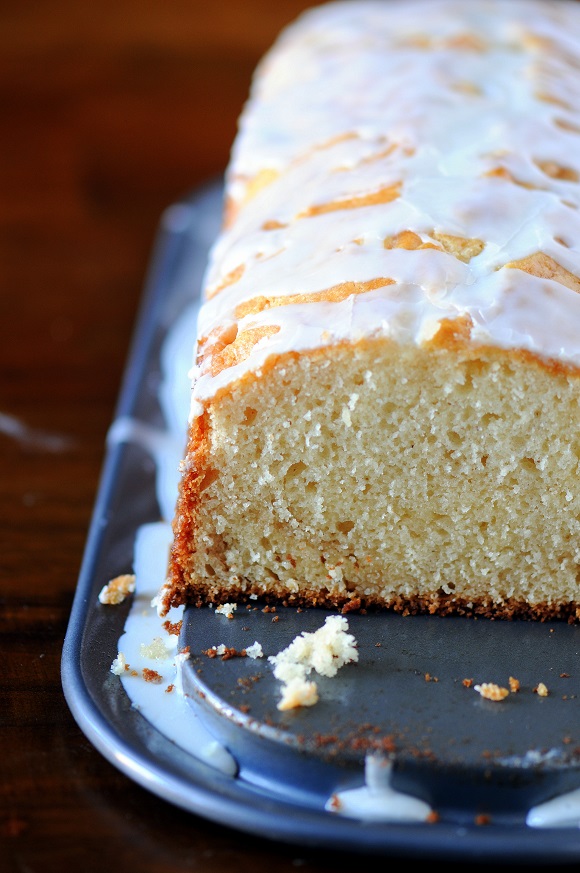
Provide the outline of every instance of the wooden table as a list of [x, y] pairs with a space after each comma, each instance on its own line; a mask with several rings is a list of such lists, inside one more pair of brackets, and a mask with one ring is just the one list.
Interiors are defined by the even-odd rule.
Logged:
[[0, 543], [0, 663], [0, 872], [100, 871], [253, 871], [384, 869], [385, 859], [359, 859], [273, 843], [238, 833], [179, 810], [137, 786], [103, 759], [76, 726], [62, 695], [59, 671], [61, 652], [104, 453], [106, 433], [111, 422], [145, 274], [160, 215], [170, 202], [223, 171], [253, 67], [281, 27], [307, 5], [306, 0], [171, 0], [101, 0], [100, 4], [79, 0], [4, 3], [0, 12]]

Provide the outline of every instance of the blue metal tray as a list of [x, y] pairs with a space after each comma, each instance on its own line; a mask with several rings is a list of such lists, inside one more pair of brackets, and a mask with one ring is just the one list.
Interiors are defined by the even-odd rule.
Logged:
[[[340, 681], [328, 688], [329, 703], [291, 714], [277, 712], [275, 680], [265, 662], [209, 659], [200, 653], [217, 642], [207, 609], [187, 609], [180, 643], [191, 645], [192, 655], [184, 674], [184, 683], [199, 717], [239, 761], [238, 776], [227, 776], [175, 745], [143, 718], [109, 672], [130, 605], [125, 604], [108, 611], [97, 608], [102, 581], [131, 570], [136, 531], [144, 524], [160, 520], [155, 464], [147, 450], [136, 442], [117, 440], [109, 444], [63, 651], [62, 678], [66, 699], [80, 728], [99, 751], [131, 779], [175, 805], [233, 828], [274, 840], [337, 851], [413, 858], [562, 864], [580, 861], [580, 828], [532, 828], [526, 825], [526, 811], [532, 806], [580, 786], [580, 627], [560, 623], [500, 622], [464, 618], [402, 617], [385, 612], [347, 617], [359, 645], [361, 662], [340, 674]], [[158, 396], [162, 350], [168, 331], [199, 289], [209, 247], [220, 225], [222, 185], [218, 180], [164, 213], [116, 412], [116, 420], [128, 418], [158, 430], [166, 427]], [[393, 786], [427, 800], [438, 812], [438, 821], [430, 824], [361, 822], [327, 813], [322, 803], [336, 784], [354, 784], [362, 771], [364, 746], [361, 733], [393, 743]], [[272, 652], [280, 650], [299, 632], [320, 627], [327, 612], [278, 608], [278, 622], [259, 608], [247, 611], [243, 621], [223, 622], [220, 641], [239, 649], [256, 639], [266, 640]], [[505, 705], [483, 700], [462, 680], [505, 682], [510, 673], [521, 681], [523, 690]], [[542, 698], [530, 690], [541, 680], [550, 685], [550, 697]], [[251, 686], [241, 681], [250, 668], [262, 678]]]

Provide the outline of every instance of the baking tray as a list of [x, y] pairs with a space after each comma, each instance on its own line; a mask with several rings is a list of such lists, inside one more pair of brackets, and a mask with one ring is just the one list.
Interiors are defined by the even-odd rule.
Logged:
[[[348, 614], [350, 629], [358, 641], [360, 663], [346, 666], [335, 679], [317, 678], [322, 699], [317, 706], [283, 713], [276, 709], [280, 689], [266, 660], [208, 658], [204, 653], [219, 641], [238, 650], [260, 639], [267, 654], [276, 654], [298, 633], [318, 629], [329, 612], [278, 607], [275, 616], [259, 603], [240, 608], [234, 621], [221, 621], [218, 641], [214, 613], [207, 608], [186, 610], [179, 644], [192, 649], [182, 675], [185, 691], [200, 720], [237, 760], [238, 774], [230, 777], [175, 745], [140, 715], [110, 671], [129, 610], [128, 602], [112, 610], [102, 610], [97, 599], [104, 580], [131, 571], [137, 530], [162, 516], [157, 488], [157, 466], [145, 440], [115, 438], [109, 442], [63, 651], [62, 677], [65, 696], [77, 723], [96, 748], [128, 777], [177, 806], [217, 822], [270, 839], [333, 850], [419, 858], [562, 864], [580, 861], [580, 830], [576, 827], [531, 828], [525, 823], [528, 808], [580, 787], [580, 628], [560, 622], [544, 623], [427, 616], [405, 617], [390, 613]], [[129, 421], [159, 434], [168, 426], [159, 396], [164, 344], [173, 325], [199, 291], [209, 248], [219, 228], [223, 184], [218, 180], [166, 210], [163, 215], [113, 425]], [[359, 785], [367, 754], [382, 749], [392, 763], [392, 787], [429, 803], [438, 813], [432, 823], [362, 821], [326, 812], [325, 804], [334, 792]], [[477, 681], [506, 684], [509, 674], [518, 678], [522, 689], [501, 704], [481, 698], [472, 688]], [[536, 693], [539, 681], [549, 686], [547, 698]]]

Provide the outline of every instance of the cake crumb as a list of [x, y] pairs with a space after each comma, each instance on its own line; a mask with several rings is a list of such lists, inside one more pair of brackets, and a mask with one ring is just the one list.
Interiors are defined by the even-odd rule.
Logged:
[[316, 705], [319, 698], [316, 683], [309, 681], [297, 676], [284, 685], [282, 689], [282, 697], [277, 706], [280, 711], [284, 711], [300, 707]]
[[142, 657], [152, 660], [165, 660], [170, 654], [164, 642], [160, 637], [156, 637], [149, 645], [141, 642], [140, 649], [140, 653]]
[[547, 697], [549, 694], [548, 688], [544, 683], [540, 682], [533, 690], [538, 696], [543, 697]]
[[254, 659], [260, 658], [264, 657], [262, 646], [259, 642], [255, 641], [253, 644], [245, 649], [246, 654], [249, 658]]
[[510, 676], [508, 681], [511, 693], [515, 693], [519, 692], [520, 688], [520, 681], [515, 678], [511, 676]]
[[333, 677], [341, 667], [348, 663], [357, 662], [359, 657], [355, 637], [348, 633], [348, 620], [342, 616], [336, 615], [327, 617], [323, 626], [313, 632], [302, 632], [282, 651], [268, 659], [274, 666], [274, 676], [282, 682], [282, 699], [278, 705], [278, 709], [287, 709], [299, 706], [311, 706], [318, 701], [318, 694], [315, 683], [306, 681], [306, 677], [313, 669], [322, 676]]
[[274, 666], [274, 675], [283, 682], [297, 675], [305, 675], [313, 669], [321, 675], [329, 677], [334, 677], [340, 668], [349, 662], [357, 662], [359, 657], [355, 638], [347, 633], [348, 625], [347, 619], [341, 616], [329, 616], [322, 627], [313, 632], [303, 632], [294, 638], [290, 645], [276, 655], [268, 658]]
[[225, 615], [229, 619], [233, 619], [234, 612], [237, 608], [237, 603], [226, 603], [216, 607], [215, 612], [217, 614], [221, 614]]
[[158, 684], [163, 681], [163, 677], [157, 671], [147, 668], [143, 668], [142, 673], [144, 679], [147, 682]]
[[101, 590], [98, 597], [99, 601], [103, 604], [110, 605], [116, 605], [122, 603], [128, 595], [134, 592], [135, 588], [136, 579], [135, 575], [129, 574], [122, 574], [110, 580]]
[[112, 663], [110, 670], [112, 673], [119, 676], [130, 669], [130, 668], [123, 653], [119, 652], [117, 656]]
[[475, 685], [474, 690], [480, 693], [480, 695], [486, 699], [496, 701], [501, 701], [510, 694], [509, 689], [501, 687], [494, 683], [483, 683], [480, 685]]
[[464, 678], [462, 681], [463, 686], [467, 688], [469, 688], [473, 686], [473, 679], [471, 678]]

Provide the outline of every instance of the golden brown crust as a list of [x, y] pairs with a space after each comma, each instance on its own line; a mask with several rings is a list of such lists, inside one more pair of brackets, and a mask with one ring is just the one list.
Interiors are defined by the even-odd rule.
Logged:
[[217, 353], [214, 348], [211, 356], [209, 369], [212, 376], [216, 376], [223, 370], [233, 367], [247, 359], [250, 355], [254, 346], [262, 340], [279, 332], [280, 328], [278, 325], [262, 325], [237, 332], [234, 340], [225, 346]]
[[235, 315], [239, 319], [251, 315], [255, 315], [268, 309], [286, 305], [306, 304], [314, 302], [330, 302], [335, 303], [343, 301], [352, 295], [361, 294], [383, 287], [394, 284], [394, 279], [379, 277], [371, 280], [356, 282], [351, 281], [343, 282], [322, 291], [307, 293], [300, 293], [276, 297], [268, 297], [262, 296], [251, 298], [238, 305]]
[[522, 259], [508, 263], [505, 267], [519, 269], [537, 277], [555, 281], [580, 294], [580, 278], [566, 269], [552, 258], [542, 252], [537, 252]]
[[389, 611], [406, 616], [418, 615], [457, 616], [509, 620], [530, 620], [543, 622], [557, 620], [574, 623], [580, 619], [580, 603], [552, 604], [546, 602], [531, 604], [511, 599], [501, 603], [484, 600], [473, 602], [439, 593], [409, 597], [397, 596], [387, 600], [370, 597], [357, 597], [355, 607], [352, 598], [347, 595], [333, 597], [317, 591], [309, 591], [306, 583], [299, 593], [289, 593], [284, 591], [264, 593], [253, 587], [250, 580], [243, 580], [236, 585], [231, 585], [226, 591], [220, 586], [204, 589], [197, 587], [194, 598], [187, 585], [175, 590], [171, 605], [176, 606], [190, 603], [199, 608], [205, 605], [215, 605], [231, 601], [249, 604], [255, 608], [255, 600], [250, 599], [251, 595], [259, 596], [261, 603], [305, 608], [314, 607], [334, 609], [346, 612]]
[[190, 588], [191, 569], [195, 539], [196, 518], [202, 491], [201, 485], [208, 475], [209, 467], [207, 463], [208, 449], [208, 418], [207, 413], [194, 420], [191, 426], [186, 455], [185, 466], [188, 472], [181, 477], [176, 510], [173, 521], [173, 540], [170, 557], [168, 582], [169, 588], [165, 598], [165, 613], [171, 605], [176, 606], [185, 603], [188, 598], [187, 593]]

